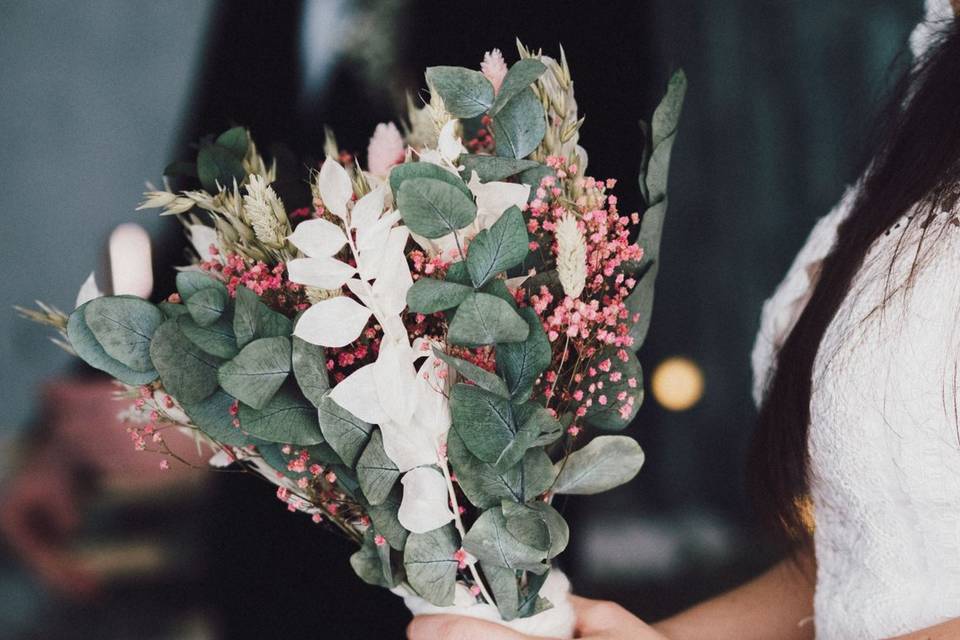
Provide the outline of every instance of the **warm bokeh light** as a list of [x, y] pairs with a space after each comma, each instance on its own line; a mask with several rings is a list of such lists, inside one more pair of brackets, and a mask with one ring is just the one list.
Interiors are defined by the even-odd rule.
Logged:
[[691, 408], [701, 399], [704, 389], [704, 378], [700, 367], [690, 359], [682, 357], [671, 357], [660, 363], [654, 371], [651, 382], [652, 393], [657, 401], [665, 408], [672, 411], [683, 411]]

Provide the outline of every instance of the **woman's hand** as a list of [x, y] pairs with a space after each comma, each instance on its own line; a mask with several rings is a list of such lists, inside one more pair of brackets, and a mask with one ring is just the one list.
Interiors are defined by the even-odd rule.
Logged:
[[[591, 640], [667, 640], [666, 638], [622, 607], [612, 602], [595, 600], [571, 596], [571, 601], [576, 612], [576, 637]], [[496, 623], [458, 616], [446, 615], [417, 616], [410, 624], [407, 631], [409, 640], [533, 640], [532, 636], [521, 634]]]

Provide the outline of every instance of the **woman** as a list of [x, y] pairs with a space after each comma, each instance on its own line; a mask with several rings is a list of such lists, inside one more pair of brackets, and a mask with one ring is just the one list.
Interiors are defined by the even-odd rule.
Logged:
[[[579, 637], [601, 639], [733, 639], [960, 638], [960, 117], [960, 27], [950, 22], [960, 0], [928, 0], [928, 20], [911, 38], [918, 62], [901, 84], [877, 137], [881, 141], [869, 169], [833, 212], [817, 225], [781, 287], [765, 307], [754, 358], [760, 419], [751, 457], [752, 481], [761, 509], [793, 546], [791, 556], [749, 584], [651, 627], [614, 604], [576, 598]], [[411, 640], [520, 640], [525, 637], [486, 623], [440, 616], [415, 619], [408, 631]]]

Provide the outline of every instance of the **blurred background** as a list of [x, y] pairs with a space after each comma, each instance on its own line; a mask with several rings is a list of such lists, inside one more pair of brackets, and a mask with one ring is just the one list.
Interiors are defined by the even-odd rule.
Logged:
[[334, 638], [400, 638], [407, 615], [397, 598], [358, 581], [347, 564], [348, 547], [301, 516], [287, 514], [268, 486], [237, 474], [217, 474], [182, 466], [161, 475], [154, 455], [135, 452], [116, 415], [109, 384], [50, 343], [44, 329], [16, 317], [9, 305], [29, 305], [36, 297], [69, 311], [86, 274], [103, 263], [107, 237], [117, 224], [136, 220], [152, 235], [157, 296], [171, 291], [170, 270], [184, 251], [177, 223], [134, 210], [146, 181], [158, 183], [168, 162], [191, 156], [190, 141], [236, 124], [248, 125], [262, 149], [281, 143], [296, 157], [320, 154], [325, 124], [334, 128], [342, 148], [362, 153], [375, 124], [403, 114], [404, 94], [423, 88], [422, 70], [433, 63], [478, 67], [484, 51], [497, 47], [516, 60], [514, 36], [553, 55], [563, 43], [573, 74], [592, 176], [617, 178], [622, 211], [637, 209], [638, 119], [648, 118], [674, 68], [685, 68], [690, 86], [672, 167], [669, 208], [652, 330], [640, 357], [647, 371], [648, 398], [630, 431], [646, 449], [648, 463], [634, 482], [606, 496], [562, 503], [575, 531], [563, 564], [582, 595], [615, 599], [643, 617], [655, 620], [747, 578], [776, 554], [753, 524], [743, 485], [743, 457], [754, 421], [749, 356], [762, 302], [776, 286], [815, 220], [827, 212], [864, 164], [871, 117], [897, 73], [909, 62], [907, 36], [922, 14], [922, 0], [647, 0], [595, 3], [484, 0], [478, 3], [401, 0], [169, 1], [160, 3], [114, 0], [13, 2], [0, 3], [0, 193], [2, 298], [9, 307], [0, 316], [0, 634], [5, 638], [251, 638], [289, 634]]

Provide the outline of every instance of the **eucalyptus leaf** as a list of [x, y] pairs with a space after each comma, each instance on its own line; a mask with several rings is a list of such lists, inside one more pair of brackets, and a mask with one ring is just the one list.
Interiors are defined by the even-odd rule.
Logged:
[[113, 296], [96, 298], [84, 305], [84, 320], [107, 355], [137, 372], [152, 372], [154, 368], [150, 360], [149, 347], [153, 334], [164, 321], [163, 314], [151, 302], [132, 296]]
[[236, 337], [236, 343], [239, 348], [243, 347], [255, 338], [290, 336], [294, 327], [291, 320], [267, 307], [253, 291], [244, 286], [237, 286], [236, 293], [235, 309], [233, 321], [233, 331]]
[[324, 438], [333, 448], [345, 463], [351, 467], [355, 465], [370, 436], [373, 426], [361, 420], [332, 400], [328, 395], [322, 399], [317, 408], [320, 428]]
[[491, 127], [496, 146], [496, 153], [500, 156], [520, 159], [525, 158], [535, 150], [542, 140], [546, 131], [546, 117], [541, 103], [531, 88], [526, 88], [515, 95], [503, 106], [493, 119]]
[[220, 367], [217, 375], [221, 387], [230, 394], [245, 404], [255, 409], [263, 409], [267, 403], [280, 388], [289, 375], [291, 367], [291, 343], [289, 338], [281, 337], [256, 339], [244, 347], [237, 356]]
[[513, 404], [515, 418], [522, 430], [530, 432], [534, 439], [531, 446], [544, 446], [554, 443], [563, 433], [564, 425], [558, 420], [545, 408], [536, 401], [529, 401], [521, 404]]
[[483, 512], [470, 528], [463, 540], [463, 548], [483, 563], [518, 570], [526, 570], [535, 573], [543, 573], [549, 569], [546, 550], [538, 549], [515, 538], [508, 530], [506, 520], [500, 507], [493, 507]]
[[471, 294], [460, 304], [448, 330], [448, 339], [451, 344], [473, 347], [495, 344], [521, 342], [527, 339], [530, 331], [527, 323], [508, 302], [496, 296], [485, 293], [477, 292]]
[[294, 335], [292, 339], [292, 368], [301, 391], [316, 407], [329, 390], [329, 380], [326, 365], [326, 357], [324, 348], [318, 345], [314, 345]]
[[384, 450], [381, 432], [377, 428], [372, 434], [368, 443], [357, 461], [356, 469], [360, 487], [370, 504], [377, 505], [383, 503], [391, 491], [400, 475], [397, 465], [389, 458]]
[[529, 252], [529, 239], [525, 222], [519, 208], [511, 205], [490, 228], [481, 230], [470, 244], [466, 262], [468, 271], [475, 287], [481, 287], [495, 276], [521, 263]]
[[403, 550], [407, 540], [409, 533], [400, 523], [397, 515], [402, 498], [402, 492], [399, 485], [396, 485], [384, 502], [378, 505], [364, 504], [366, 513], [367, 513], [376, 532], [384, 536], [390, 546], [397, 550]]
[[498, 343], [495, 349], [498, 372], [506, 381], [509, 392], [515, 401], [522, 402], [530, 397], [535, 382], [550, 364], [552, 357], [552, 349], [538, 316], [532, 308], [526, 307], [518, 311], [528, 327], [528, 336], [524, 341], [512, 343]]
[[555, 468], [558, 474], [552, 492], [559, 494], [588, 495], [603, 492], [628, 482], [636, 476], [644, 462], [644, 454], [638, 443], [629, 436], [598, 436], [581, 449], [569, 454], [566, 459], [556, 463]]
[[472, 173], [476, 173], [481, 182], [502, 181], [510, 177], [543, 165], [535, 161], [497, 156], [464, 154], [460, 156], [459, 162], [464, 168], [462, 174], [466, 180], [470, 179]]
[[460, 383], [453, 386], [450, 397], [450, 406], [453, 428], [473, 455], [485, 462], [496, 463], [500, 458], [503, 452], [515, 439], [517, 430], [509, 400], [473, 385]]
[[481, 563], [481, 569], [494, 599], [501, 617], [505, 621], [511, 621], [517, 617], [519, 608], [519, 586], [518, 582], [519, 572], [515, 570], [491, 564]]
[[237, 157], [229, 148], [214, 144], [201, 148], [197, 157], [197, 173], [200, 181], [205, 190], [215, 194], [219, 192], [219, 186], [229, 187], [235, 179], [239, 185], [247, 176], [241, 158]]
[[184, 304], [178, 304], [165, 301], [159, 303], [158, 307], [161, 311], [166, 319], [175, 318], [180, 315], [187, 314], [188, 310]]
[[462, 303], [464, 299], [473, 292], [473, 288], [450, 281], [424, 277], [420, 277], [410, 288], [407, 293], [407, 304], [411, 312], [429, 314], [455, 307]]
[[399, 582], [391, 566], [389, 545], [376, 545], [375, 536], [371, 528], [364, 535], [364, 539], [361, 549], [350, 556], [350, 563], [356, 574], [365, 582], [371, 585], [392, 588], [398, 586]]
[[528, 87], [546, 71], [547, 67], [537, 58], [524, 58], [512, 65], [502, 83], [490, 112], [492, 118], [515, 96]]
[[221, 318], [228, 306], [229, 297], [225, 289], [211, 287], [196, 292], [186, 300], [185, 305], [194, 321], [201, 326], [208, 326]]
[[414, 533], [410, 534], [404, 548], [404, 566], [406, 571], [408, 582], [415, 592], [429, 602], [437, 606], [451, 606], [454, 602], [454, 598], [458, 561], [453, 557], [459, 546], [453, 525], [449, 524], [432, 531], [420, 534]]
[[389, 183], [395, 200], [397, 199], [400, 188], [404, 181], [411, 178], [431, 178], [445, 182], [457, 188], [468, 198], [473, 199], [473, 195], [469, 188], [459, 176], [435, 164], [428, 162], [408, 162], [395, 166], [390, 170]]
[[509, 399], [509, 393], [503, 380], [494, 373], [486, 370], [468, 361], [447, 354], [435, 347], [432, 352], [444, 362], [458, 372], [465, 378], [485, 390]]
[[181, 331], [191, 342], [203, 351], [219, 358], [228, 359], [235, 357], [239, 351], [231, 324], [227, 319], [223, 318], [208, 326], [201, 326], [196, 323], [189, 314], [180, 315], [176, 320]]
[[202, 350], [181, 332], [180, 324], [184, 320], [191, 320], [187, 315], [179, 318], [167, 320], [157, 329], [150, 344], [150, 357], [167, 392], [183, 403], [196, 403], [210, 396], [218, 388], [217, 371], [223, 360]]
[[457, 478], [458, 483], [469, 501], [478, 508], [484, 509], [499, 505], [504, 498], [517, 502], [529, 501], [548, 490], [553, 483], [556, 476], [551, 460], [542, 449], [531, 449], [527, 451], [521, 463], [499, 473], [492, 464], [485, 463], [471, 453], [456, 432], [452, 430], [448, 434], [447, 446], [449, 459]]
[[249, 137], [245, 128], [241, 126], [234, 127], [219, 135], [215, 141], [217, 145], [225, 148], [230, 151], [233, 155], [242, 160], [246, 155], [249, 145]]
[[569, 527], [560, 513], [550, 505], [541, 501], [536, 501], [529, 504], [518, 504], [505, 499], [501, 506], [505, 518], [508, 531], [516, 538], [536, 548], [547, 552], [548, 559], [555, 557], [564, 551], [569, 541]]
[[143, 385], [151, 382], [157, 378], [158, 374], [156, 370], [142, 371], [137, 371], [108, 355], [88, 326], [84, 317], [86, 309], [90, 301], [79, 307], [70, 315], [67, 326], [67, 337], [72, 347], [79, 357], [92, 367], [105, 372], [123, 383], [133, 386]]
[[226, 288], [224, 283], [205, 272], [196, 270], [179, 271], [176, 276], [176, 287], [181, 299], [185, 302], [197, 292], [203, 290], [210, 288], [214, 288], [219, 289], [226, 293]]
[[476, 217], [476, 205], [471, 197], [466, 196], [463, 191], [444, 181], [432, 178], [410, 178], [403, 181], [399, 189], [397, 201], [400, 214], [407, 227], [413, 232], [430, 239], [440, 238], [465, 227], [472, 223]]
[[258, 438], [271, 442], [287, 443], [297, 445], [311, 445], [323, 442], [324, 438], [317, 423], [316, 408], [297, 390], [288, 385], [280, 389], [260, 411], [244, 404], [240, 405], [239, 416], [241, 427], [250, 434]]
[[213, 440], [228, 445], [239, 447], [245, 446], [254, 441], [239, 428], [233, 425], [234, 416], [230, 412], [235, 400], [233, 397], [221, 390], [217, 390], [211, 396], [196, 402], [186, 402], [180, 399], [180, 405], [190, 419], [192, 424]]
[[444, 106], [451, 115], [462, 119], [476, 117], [488, 111], [494, 102], [494, 88], [482, 73], [461, 67], [445, 66], [436, 66], [426, 69], [426, 79], [431, 91], [436, 91], [443, 100]]

